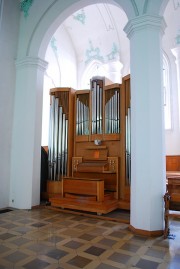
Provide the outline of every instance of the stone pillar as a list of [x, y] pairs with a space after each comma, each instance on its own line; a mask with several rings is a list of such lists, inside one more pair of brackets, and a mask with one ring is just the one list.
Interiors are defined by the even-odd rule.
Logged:
[[131, 117], [132, 123], [131, 127], [132, 133], [131, 137], [132, 161], [131, 202], [131, 209], [130, 226], [135, 232], [145, 234], [161, 234], [163, 229], [163, 195], [165, 191], [165, 159], [163, 107], [163, 85], [162, 74], [163, 70], [162, 63], [162, 47], [161, 45], [162, 35], [165, 25], [163, 18], [155, 16], [143, 15], [130, 20], [124, 29], [127, 34], [130, 41], [131, 75]]
[[16, 62], [16, 87], [15, 96], [13, 125], [12, 142], [11, 168], [10, 191], [9, 206], [21, 209], [29, 209], [33, 206], [39, 204], [40, 200], [40, 169], [41, 147], [42, 110], [43, 90], [43, 86], [44, 72], [47, 66], [47, 62], [38, 58], [27, 57]]

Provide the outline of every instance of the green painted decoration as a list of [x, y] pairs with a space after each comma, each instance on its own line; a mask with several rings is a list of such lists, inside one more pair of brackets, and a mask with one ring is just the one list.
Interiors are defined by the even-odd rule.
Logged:
[[30, 8], [33, 2], [33, 0], [21, 0], [20, 5], [21, 12], [22, 10], [24, 13], [24, 17], [27, 17], [29, 15], [28, 11], [29, 13], [29, 8]]
[[85, 64], [86, 64], [93, 60], [98, 60], [102, 62], [104, 62], [104, 60], [103, 56], [100, 55], [100, 49], [98, 47], [94, 48], [94, 47], [91, 40], [89, 40], [89, 46], [90, 48], [86, 50], [86, 54], [87, 60], [86, 58]]
[[176, 44], [179, 45], [180, 43], [180, 34], [176, 36]]
[[51, 42], [50, 40], [51, 47], [56, 54], [57, 54], [58, 49], [57, 46], [57, 41], [55, 37], [54, 36], [51, 38]]
[[82, 8], [81, 13], [77, 13], [79, 14], [73, 16], [74, 19], [82, 23], [83, 24], [85, 24], [85, 20], [86, 18], [84, 10]]
[[115, 60], [116, 60], [117, 56], [119, 55], [119, 51], [116, 44], [114, 43], [113, 43], [111, 52], [107, 55], [108, 61]]

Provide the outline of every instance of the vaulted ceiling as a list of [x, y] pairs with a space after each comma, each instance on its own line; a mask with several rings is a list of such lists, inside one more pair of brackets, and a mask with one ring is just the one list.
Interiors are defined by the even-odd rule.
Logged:
[[115, 59], [120, 61], [123, 56], [129, 49], [129, 42], [123, 29], [127, 22], [127, 18], [125, 14], [121, 9], [116, 6], [105, 3], [101, 3], [85, 7], [74, 14], [65, 20], [63, 24], [68, 33], [71, 38], [73, 44], [79, 61], [83, 61], [87, 63], [95, 58], [105, 63], [110, 60]]

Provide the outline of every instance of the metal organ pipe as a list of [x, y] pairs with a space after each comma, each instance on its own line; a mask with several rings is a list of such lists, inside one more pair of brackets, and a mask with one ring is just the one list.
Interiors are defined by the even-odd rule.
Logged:
[[103, 117], [102, 113], [103, 111], [103, 105], [102, 101], [103, 91], [101, 85], [96, 81], [92, 81], [92, 86], [91, 90], [92, 94], [92, 134], [100, 134], [102, 133], [103, 123], [102, 125]]
[[60, 105], [59, 110], [59, 123], [58, 138], [58, 180], [60, 180], [61, 170], [62, 153], [62, 131], [61, 133], [62, 127], [62, 108]]
[[67, 110], [68, 100], [66, 93], [67, 92], [64, 92], [57, 97], [57, 96], [51, 95], [50, 116], [49, 130], [48, 153], [49, 168], [48, 175], [50, 180], [61, 180], [62, 177], [67, 175], [68, 156], [68, 121], [67, 116], [65, 112]]
[[81, 98], [81, 94], [79, 98], [77, 95], [76, 102], [76, 134], [79, 135], [85, 135], [89, 134], [89, 107], [88, 105], [89, 101], [87, 97], [83, 98]]
[[57, 162], [58, 155], [57, 154], [58, 137], [58, 102], [59, 102], [58, 98], [55, 98], [55, 102], [54, 119], [54, 135], [53, 152], [53, 179], [56, 180], [56, 176]]
[[50, 118], [49, 129], [49, 133], [48, 150], [48, 162], [49, 166], [48, 173], [49, 179], [52, 179], [52, 175], [53, 161], [53, 133], [54, 117], [54, 113], [55, 97], [53, 96], [51, 96], [51, 100], [50, 113]]
[[114, 133], [119, 133], [120, 131], [120, 95], [118, 90], [116, 90], [112, 93], [111, 91], [111, 95], [110, 95], [106, 97], [105, 112], [105, 131], [107, 134]]
[[126, 116], [126, 184], [129, 185], [130, 185], [131, 179], [131, 138], [130, 140], [131, 132], [131, 111], [129, 107], [128, 109], [128, 114]]

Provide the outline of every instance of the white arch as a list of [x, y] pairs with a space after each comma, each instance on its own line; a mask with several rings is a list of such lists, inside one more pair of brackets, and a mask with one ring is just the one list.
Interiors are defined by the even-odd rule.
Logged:
[[[88, 5], [92, 5], [98, 3], [102, 3], [106, 0], [92, 0], [68, 1], [64, 1], [52, 0], [50, 5], [47, 4], [45, 11], [41, 14], [38, 20], [30, 20], [30, 16], [26, 22], [27, 31], [26, 35], [26, 39], [24, 38], [20, 39], [20, 44], [19, 49], [18, 58], [22, 58], [26, 56], [39, 57], [43, 59], [50, 39], [55, 31], [62, 22], [69, 16], [76, 11]], [[123, 9], [129, 20], [137, 16], [145, 14], [163, 15], [164, 10], [169, 0], [158, 0], [154, 1], [150, 0], [146, 0], [140, 3], [134, 0], [109, 0], [108, 3], [116, 5]], [[35, 1], [31, 8], [32, 15], [36, 10], [36, 3]]]
[[[37, 57], [44, 58], [45, 52], [50, 39], [53, 34], [60, 24], [69, 16], [76, 11], [88, 5], [106, 2], [103, 0], [89, 0], [73, 1], [73, 5], [70, 1], [63, 1], [65, 2], [54, 0], [47, 8], [38, 20], [34, 24], [29, 31], [27, 43], [25, 44], [24, 40], [21, 41], [23, 42], [22, 49], [24, 46], [24, 50], [19, 49], [19, 57], [29, 56], [33, 56]], [[131, 4], [135, 1], [127, 0], [126, 1], [120, 0], [109, 0], [108, 3], [113, 4], [118, 6], [124, 10], [128, 18], [131, 18], [137, 15], [136, 12], [137, 7], [133, 4]], [[34, 9], [36, 8], [34, 3], [32, 7], [32, 14]], [[21, 43], [20, 46], [21, 48]]]

